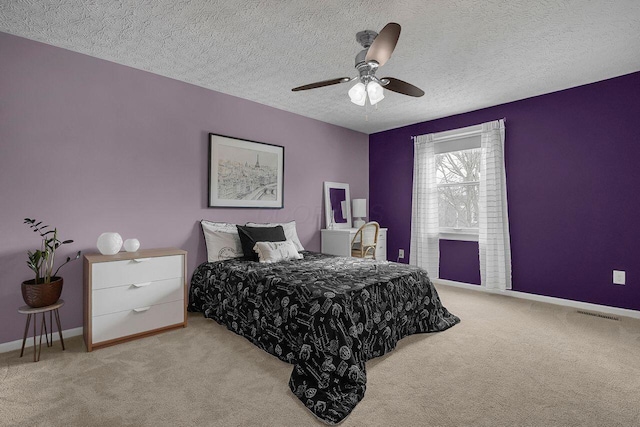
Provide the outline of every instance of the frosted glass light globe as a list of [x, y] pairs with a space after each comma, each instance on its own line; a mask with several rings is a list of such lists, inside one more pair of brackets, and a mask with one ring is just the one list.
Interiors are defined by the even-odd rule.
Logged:
[[366, 88], [369, 98], [371, 105], [374, 105], [383, 99], [384, 99], [384, 91], [382, 86], [374, 81], [372, 81], [367, 84]]
[[100, 235], [97, 241], [97, 247], [101, 254], [106, 255], [113, 255], [119, 252], [122, 246], [123, 242], [122, 237], [118, 233], [114, 232], [105, 232]]
[[348, 91], [348, 95], [350, 96], [351, 102], [360, 106], [364, 106], [366, 101], [366, 94], [365, 85], [360, 82], [355, 85]]
[[132, 238], [133, 239], [128, 239], [124, 241], [124, 249], [128, 252], [135, 252], [139, 249], [140, 245], [140, 243], [138, 239]]

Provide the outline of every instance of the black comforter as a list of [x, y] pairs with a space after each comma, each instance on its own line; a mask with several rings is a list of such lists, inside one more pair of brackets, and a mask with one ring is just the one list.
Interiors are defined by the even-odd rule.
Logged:
[[195, 271], [191, 282], [189, 308], [217, 321], [236, 333], [245, 337], [259, 347], [285, 361], [295, 365], [289, 383], [292, 391], [320, 420], [334, 425], [344, 419], [364, 396], [366, 385], [365, 361], [392, 351], [401, 338], [416, 333], [442, 331], [461, 321], [443, 307], [436, 291], [424, 270], [409, 265], [361, 259], [337, 257], [304, 251], [304, 259], [265, 264], [238, 259], [202, 264]]

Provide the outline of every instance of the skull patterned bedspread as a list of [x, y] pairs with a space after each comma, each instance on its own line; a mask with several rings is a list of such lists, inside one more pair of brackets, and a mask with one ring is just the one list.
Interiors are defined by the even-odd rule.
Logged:
[[336, 424], [345, 418], [364, 396], [366, 387], [365, 361], [392, 351], [401, 338], [416, 333], [443, 331], [459, 322], [458, 318], [442, 306], [437, 293], [425, 271], [417, 267], [389, 262], [339, 257], [304, 251], [304, 259], [267, 264], [238, 259], [200, 264], [191, 280], [189, 310], [200, 312], [284, 361], [295, 365], [289, 383], [292, 392], [320, 419], [328, 424]]

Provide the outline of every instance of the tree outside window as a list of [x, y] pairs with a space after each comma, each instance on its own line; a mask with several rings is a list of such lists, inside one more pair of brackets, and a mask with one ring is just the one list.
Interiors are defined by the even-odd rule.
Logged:
[[439, 197], [439, 228], [444, 229], [477, 232], [478, 228], [478, 206], [480, 171], [480, 148], [448, 152], [436, 155], [436, 175]]

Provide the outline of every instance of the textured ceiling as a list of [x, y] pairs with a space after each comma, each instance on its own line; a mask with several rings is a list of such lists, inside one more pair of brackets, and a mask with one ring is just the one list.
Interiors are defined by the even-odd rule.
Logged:
[[[640, 70], [640, 0], [414, 0], [377, 1], [373, 0], [290, 0], [156, 0], [124, 1], [102, 0], [17, 1], [0, 1], [0, 31], [17, 35], [169, 77], [362, 132], [372, 133], [584, 84]], [[398, 22], [403, 29], [393, 57], [376, 74], [406, 80], [427, 92], [423, 98], [413, 98], [386, 91], [386, 98], [369, 111], [350, 103], [347, 92], [352, 83], [293, 93], [290, 88], [316, 81], [345, 76], [355, 76], [354, 59], [361, 47], [355, 40], [356, 32], [366, 29], [379, 31], [387, 22]]]

